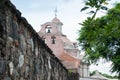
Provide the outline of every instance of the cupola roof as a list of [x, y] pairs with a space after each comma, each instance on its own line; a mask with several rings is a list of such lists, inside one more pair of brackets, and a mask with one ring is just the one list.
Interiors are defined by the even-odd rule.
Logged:
[[58, 23], [63, 24], [56, 16], [52, 21], [54, 23]]

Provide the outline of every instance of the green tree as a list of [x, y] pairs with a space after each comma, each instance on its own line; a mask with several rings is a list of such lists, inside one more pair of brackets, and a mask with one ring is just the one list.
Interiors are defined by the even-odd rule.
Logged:
[[[94, 19], [95, 16], [98, 10], [102, 9], [104, 8], [94, 6], [95, 4], [100, 5], [102, 6], [103, 3], [107, 3], [105, 1], [107, 0], [87, 0], [89, 4], [85, 6], [88, 6], [96, 8], [95, 12], [94, 12], [92, 17], [88, 17], [87, 20], [86, 20], [82, 23], [82, 27], [83, 26], [79, 32], [79, 36], [78, 40], [80, 44], [83, 48], [85, 52], [85, 57], [86, 61], [90, 63], [91, 65], [91, 63], [95, 63], [101, 58], [108, 60], [106, 61], [110, 61], [112, 62], [112, 66], [111, 71], [114, 72], [118, 73], [119, 79], [120, 77], [120, 3], [117, 4], [114, 8], [110, 9], [106, 15], [100, 18]], [[93, 4], [94, 3], [91, 3], [95, 1], [97, 3]], [[88, 8], [86, 8], [81, 9], [84, 10]], [[100, 3], [98, 2], [103, 1]], [[104, 7], [106, 8], [105, 10], [108, 8]]]
[[90, 76], [91, 76], [95, 75], [96, 71], [92, 71], [91, 73], [90, 71]]
[[108, 9], [105, 5], [109, 4], [107, 2], [107, 0], [84, 0], [85, 2], [85, 7], [84, 7], [80, 10], [83, 11], [87, 9], [92, 9], [89, 13], [93, 14], [92, 18], [90, 19], [94, 19], [96, 15], [99, 10], [107, 10]]

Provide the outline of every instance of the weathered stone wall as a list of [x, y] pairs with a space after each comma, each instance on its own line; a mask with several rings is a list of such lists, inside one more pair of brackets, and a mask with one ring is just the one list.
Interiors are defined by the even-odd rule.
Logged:
[[68, 72], [56, 57], [53, 55], [51, 50], [49, 49], [38, 35], [27, 21], [25, 18], [21, 17], [21, 14], [9, 0], [0, 0], [0, 80], [67, 80], [68, 74]]
[[76, 73], [69, 72], [68, 77], [70, 78], [67, 80], [79, 80], [79, 75], [80, 74]]

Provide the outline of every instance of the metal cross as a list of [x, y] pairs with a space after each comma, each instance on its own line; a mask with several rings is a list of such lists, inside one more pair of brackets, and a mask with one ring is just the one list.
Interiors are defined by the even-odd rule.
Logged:
[[57, 17], [57, 11], [58, 13], [57, 9], [57, 7], [54, 11], [55, 13], [55, 17]]

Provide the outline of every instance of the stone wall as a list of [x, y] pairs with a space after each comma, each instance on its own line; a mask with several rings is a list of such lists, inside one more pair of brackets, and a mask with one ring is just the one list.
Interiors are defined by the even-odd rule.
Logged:
[[[80, 74], [76, 73], [69, 72], [68, 75], [69, 79], [67, 80], [79, 80], [79, 75]], [[83, 79], [86, 80], [88, 79]]]
[[21, 16], [21, 14], [12, 3], [8, 0], [0, 0], [0, 80], [67, 80], [68, 75], [68, 71], [66, 69], [60, 62], [53, 54], [51, 50], [46, 45], [38, 35], [32, 27], [27, 21], [24, 17]]

